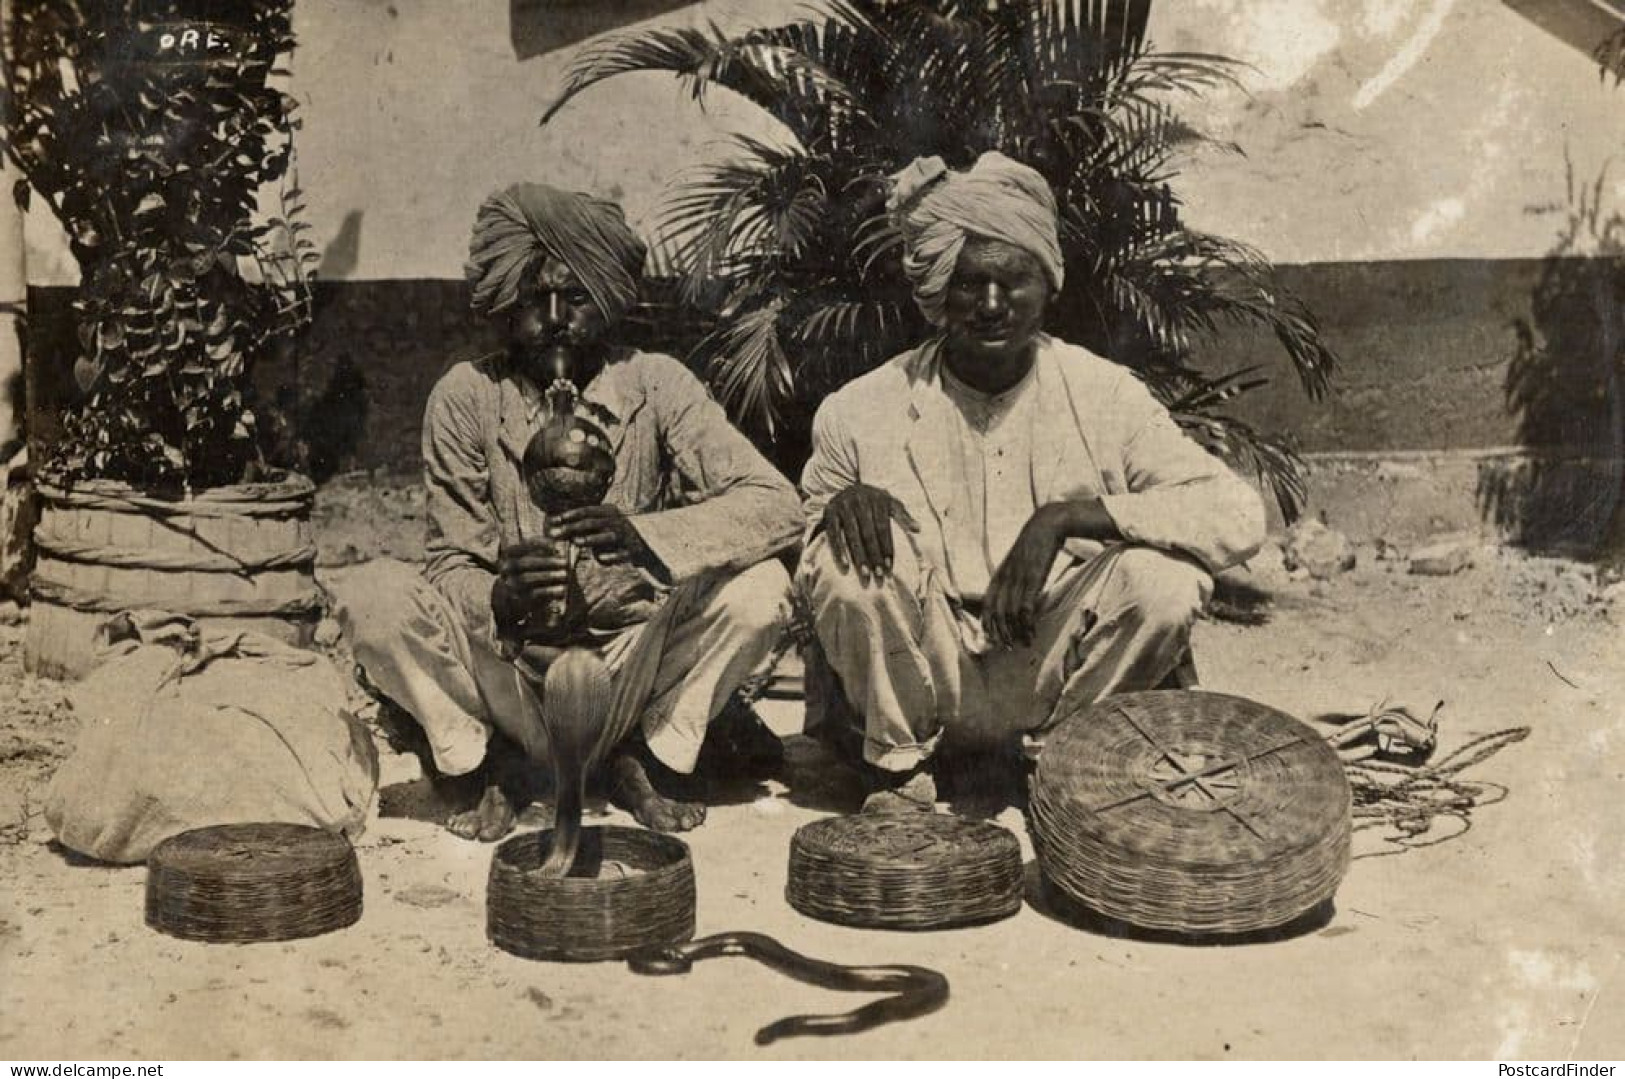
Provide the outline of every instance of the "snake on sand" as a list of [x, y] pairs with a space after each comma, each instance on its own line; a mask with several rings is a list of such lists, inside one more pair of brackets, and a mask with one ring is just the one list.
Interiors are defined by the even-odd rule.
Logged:
[[782, 1018], [758, 1030], [754, 1043], [764, 1046], [782, 1037], [798, 1035], [833, 1035], [859, 1033], [886, 1023], [927, 1015], [941, 1007], [949, 997], [949, 984], [945, 976], [928, 968], [906, 965], [849, 966], [818, 960], [789, 949], [767, 935], [751, 932], [725, 932], [644, 952], [630, 957], [627, 964], [635, 972], [653, 975], [686, 974], [697, 960], [727, 956], [750, 957], [792, 978], [827, 989], [891, 994], [845, 1013], [830, 1015], [799, 1015]]
[[[786, 1036], [851, 1034], [934, 1012], [947, 1001], [950, 989], [946, 978], [937, 971], [910, 965], [849, 966], [815, 959], [791, 950], [767, 935], [750, 932], [726, 932], [634, 955], [627, 960], [633, 971], [654, 975], [687, 973], [696, 960], [729, 956], [752, 958], [787, 976], [826, 989], [889, 994], [843, 1014], [786, 1016], [760, 1029], [755, 1036], [756, 1045], [765, 1045]], [[565, 878], [574, 865], [580, 842], [584, 787], [587, 773], [599, 753], [596, 741], [604, 729], [613, 699], [613, 685], [606, 665], [592, 652], [571, 648], [552, 660], [541, 677], [544, 721], [554, 773], [556, 805], [552, 841], [538, 876]], [[535, 665], [521, 663], [530, 678], [538, 673]]]

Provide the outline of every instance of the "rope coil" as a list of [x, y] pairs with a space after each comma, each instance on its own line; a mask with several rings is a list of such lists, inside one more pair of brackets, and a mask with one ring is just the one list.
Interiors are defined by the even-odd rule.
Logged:
[[[1356, 858], [1387, 856], [1438, 844], [1458, 837], [1471, 829], [1472, 810], [1501, 802], [1510, 794], [1505, 784], [1459, 779], [1462, 772], [1490, 758], [1505, 747], [1523, 741], [1533, 730], [1528, 726], [1502, 729], [1474, 738], [1433, 764], [1407, 765], [1370, 758], [1344, 762], [1353, 793], [1353, 827], [1356, 832], [1386, 829], [1379, 839], [1391, 848], [1360, 853]], [[1454, 830], [1438, 835], [1430, 835], [1441, 818], [1456, 822]]]
[[45, 508], [96, 509], [150, 516], [291, 518], [309, 515], [314, 495], [314, 485], [306, 477], [292, 475], [280, 482], [231, 485], [191, 492], [184, 498], [172, 499], [157, 498], [113, 481], [83, 481], [68, 489], [47, 483], [36, 483], [36, 491]]
[[42, 531], [36, 534], [36, 548], [41, 554], [61, 561], [127, 569], [243, 574], [262, 570], [295, 569], [314, 566], [318, 550], [313, 543], [264, 554], [239, 556], [225, 553], [210, 554], [198, 551], [167, 551], [155, 547], [133, 548], [70, 540], [50, 535]]
[[[319, 592], [313, 589], [309, 593], [278, 601], [269, 597], [240, 598], [228, 597], [203, 598], [190, 596], [185, 603], [185, 614], [196, 617], [262, 617], [312, 619], [318, 617], [324, 603]], [[140, 607], [163, 607], [163, 601], [155, 597], [110, 596], [104, 590], [77, 587], [36, 577], [28, 586], [32, 600], [84, 612], [114, 614]]]

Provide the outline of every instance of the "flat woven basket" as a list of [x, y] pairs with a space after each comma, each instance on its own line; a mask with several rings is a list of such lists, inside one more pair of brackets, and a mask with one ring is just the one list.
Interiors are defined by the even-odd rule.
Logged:
[[640, 950], [688, 941], [694, 935], [696, 912], [695, 878], [687, 845], [675, 838], [640, 829], [603, 825], [582, 829], [578, 856], [569, 877], [547, 879], [537, 874], [551, 844], [552, 830], [518, 835], [499, 844], [493, 856], [487, 894], [488, 938], [501, 949], [525, 958], [558, 961], [596, 961], [621, 958]]
[[1350, 862], [1351, 789], [1337, 756], [1312, 729], [1284, 713], [1242, 698], [1198, 691], [1155, 691], [1110, 697], [1064, 720], [1040, 755], [1030, 803], [1030, 825], [1042, 873], [1054, 888], [1091, 909], [1134, 926], [1194, 935], [1246, 933], [1287, 924], [1333, 895]]
[[792, 838], [786, 896], [792, 908], [809, 917], [853, 927], [926, 930], [983, 923], [1011, 916], [1021, 908], [1023, 892], [1023, 863], [1017, 836], [994, 824], [948, 815], [904, 812], [826, 818], [800, 827]]
[[344, 837], [311, 826], [281, 823], [251, 823], [206, 827], [181, 833], [160, 843], [149, 855], [145, 895], [145, 922], [156, 930], [183, 939], [214, 942], [280, 941], [314, 936], [352, 925], [362, 914], [363, 883], [354, 850]]

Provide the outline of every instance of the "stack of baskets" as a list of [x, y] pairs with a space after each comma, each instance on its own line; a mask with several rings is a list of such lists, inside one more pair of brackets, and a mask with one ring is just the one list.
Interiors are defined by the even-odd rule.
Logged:
[[843, 925], [872, 928], [926, 930], [989, 922], [1017, 913], [1023, 900], [1023, 863], [1016, 836], [996, 825], [940, 814], [888, 813], [829, 818], [800, 827], [792, 839], [786, 897], [794, 909], [808, 916]]
[[1196, 935], [1247, 933], [1286, 925], [1331, 897], [1350, 863], [1351, 790], [1337, 757], [1311, 728], [1280, 712], [1244, 699], [1207, 692], [1155, 691], [1110, 697], [1065, 720], [1046, 744], [1034, 779], [1030, 823], [1041, 870], [1051, 886], [1090, 909], [1140, 928]]

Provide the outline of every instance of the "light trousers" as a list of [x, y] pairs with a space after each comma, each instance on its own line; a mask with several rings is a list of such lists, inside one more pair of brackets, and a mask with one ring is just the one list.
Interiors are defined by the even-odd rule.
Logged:
[[1042, 595], [1031, 645], [996, 651], [984, 643], [979, 618], [951, 599], [940, 570], [921, 559], [909, 533], [893, 524], [894, 568], [886, 578], [868, 583], [838, 566], [824, 536], [815, 538], [804, 553], [796, 582], [810, 605], [823, 654], [862, 725], [864, 760], [887, 770], [905, 771], [927, 758], [944, 735], [968, 744], [991, 743], [1020, 733], [1034, 747], [1057, 721], [1112, 693], [1156, 687], [1185, 656], [1192, 624], [1211, 594], [1212, 579], [1198, 564], [1173, 554], [1141, 546], [1118, 545], [1083, 563], [1063, 554]]
[[[444, 775], [464, 775], [482, 764], [492, 729], [544, 732], [541, 701], [494, 643], [470, 632], [454, 607], [414, 566], [386, 560], [364, 566], [338, 589], [337, 618], [371, 684], [414, 717], [426, 733], [437, 769]], [[764, 665], [783, 631], [789, 608], [789, 579], [780, 563], [768, 560], [733, 576], [708, 575], [678, 584], [650, 621], [626, 629], [594, 647], [614, 677], [615, 695], [608, 733], [600, 744], [614, 745], [639, 725], [651, 751], [663, 764], [680, 773], [692, 772], [709, 722], [719, 714], [733, 692]], [[545, 759], [546, 746], [539, 736], [523, 747], [532, 758]]]

